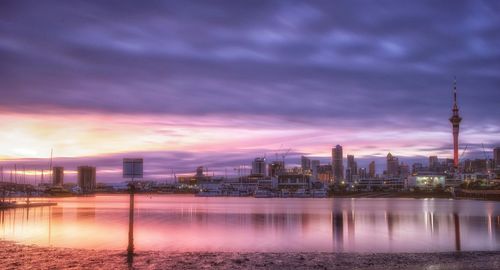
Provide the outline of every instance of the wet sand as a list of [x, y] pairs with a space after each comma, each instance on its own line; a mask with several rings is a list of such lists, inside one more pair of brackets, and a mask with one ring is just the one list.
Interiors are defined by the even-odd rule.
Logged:
[[5, 269], [293, 269], [441, 269], [500, 269], [500, 251], [494, 252], [410, 253], [387, 254], [353, 253], [270, 253], [194, 252], [140, 251], [135, 254], [133, 265], [129, 267], [124, 251], [92, 250], [40, 247], [32, 245], [23, 245], [10, 242], [0, 241], [0, 268]]

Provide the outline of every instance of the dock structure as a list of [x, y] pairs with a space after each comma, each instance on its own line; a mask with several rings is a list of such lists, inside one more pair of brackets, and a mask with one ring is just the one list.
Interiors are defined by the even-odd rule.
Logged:
[[4, 202], [0, 202], [0, 210], [3, 210], [15, 208], [29, 208], [38, 207], [55, 206], [58, 204], [54, 202], [40, 202], [20, 203]]

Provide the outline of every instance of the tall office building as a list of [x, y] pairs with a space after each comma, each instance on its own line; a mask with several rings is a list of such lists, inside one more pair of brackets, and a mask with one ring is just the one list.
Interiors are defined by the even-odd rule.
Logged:
[[301, 167], [303, 171], [307, 171], [311, 170], [311, 160], [305, 156], [301, 156]]
[[430, 156], [429, 159], [429, 169], [430, 171], [434, 171], [438, 169], [439, 165], [439, 160], [437, 156]]
[[79, 166], [78, 169], [78, 185], [81, 189], [83, 193], [90, 193], [95, 191], [96, 185], [96, 169], [95, 167], [87, 166]]
[[376, 174], [376, 172], [375, 161], [371, 161], [369, 164], [369, 168], [368, 175], [369, 178], [374, 178]]
[[398, 177], [399, 175], [399, 162], [397, 157], [395, 157], [390, 153], [388, 153], [387, 158], [386, 171], [386, 175], [390, 177]]
[[495, 168], [500, 168], [500, 147], [497, 147], [493, 149], [493, 154], [494, 164]]
[[64, 167], [53, 167], [52, 170], [52, 182], [54, 186], [61, 186], [63, 185], [64, 177]]
[[317, 180], [318, 178], [318, 168], [320, 165], [320, 160], [312, 160], [311, 163], [312, 178], [313, 180]]
[[404, 163], [401, 163], [399, 167], [399, 173], [400, 177], [404, 179], [408, 177], [410, 174], [409, 165]]
[[262, 177], [266, 176], [266, 162], [265, 158], [258, 157], [257, 159], [256, 157], [252, 163], [252, 173], [253, 175], [264, 176]]
[[367, 178], [367, 172], [366, 168], [359, 168], [358, 173], [360, 179], [364, 179]]
[[313, 170], [316, 168], [314, 167], [320, 166], [320, 160], [312, 160], [311, 163], [311, 169]]
[[343, 151], [342, 146], [336, 144], [335, 148], [332, 148], [332, 160], [333, 172], [334, 182], [339, 185], [344, 178], [343, 155]]
[[413, 163], [412, 166], [412, 174], [416, 174], [421, 171], [424, 169], [422, 168], [424, 168], [422, 163]]
[[454, 149], [453, 154], [453, 158], [454, 162], [453, 163], [455, 170], [458, 169], [459, 164], [458, 155], [458, 146], [459, 126], [462, 119], [459, 115], [459, 109], [457, 103], [457, 98], [456, 79], [454, 82], [454, 102], [452, 110], [452, 115], [449, 119], [452, 125], [453, 137], [453, 147]]
[[353, 178], [353, 175], [357, 175], [357, 163], [354, 158], [354, 155], [347, 155], [347, 162], [346, 179], [350, 182], [352, 182]]

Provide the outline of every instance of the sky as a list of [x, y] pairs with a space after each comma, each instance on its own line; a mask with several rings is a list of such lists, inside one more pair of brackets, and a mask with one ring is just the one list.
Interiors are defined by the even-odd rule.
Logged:
[[290, 149], [286, 162], [292, 167], [303, 154], [330, 163], [331, 148], [338, 144], [343, 146], [345, 154], [354, 154], [362, 168], [375, 159], [379, 172], [385, 168], [384, 158], [389, 151], [407, 163], [418, 162], [426, 164], [429, 154], [449, 159], [452, 154], [451, 115], [453, 80], [456, 75], [460, 113], [463, 118], [460, 131], [460, 153], [468, 145], [462, 158], [491, 158], [491, 149], [500, 143], [500, 1], [164, 1], [0, 1], [0, 164], [7, 176], [14, 163], [29, 170], [47, 168], [53, 148], [53, 164], [66, 167], [68, 181], [73, 181], [77, 165], [97, 166], [99, 182], [121, 182], [121, 162], [124, 157], [145, 157], [145, 176], [152, 179], [167, 179], [173, 171], [179, 174], [192, 174], [197, 166], [205, 166], [214, 174], [236, 174], [234, 168], [250, 164], [253, 157], [264, 156], [269, 160]]

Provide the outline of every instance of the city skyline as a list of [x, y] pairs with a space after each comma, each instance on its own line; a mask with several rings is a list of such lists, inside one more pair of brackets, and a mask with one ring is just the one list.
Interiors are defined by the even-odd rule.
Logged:
[[[343, 157], [354, 154], [359, 167], [368, 168], [368, 163], [375, 159], [379, 169], [388, 152], [410, 164], [436, 154], [440, 158], [452, 158], [453, 148], [449, 119], [453, 102], [453, 76], [457, 77], [458, 102], [463, 120], [460, 124], [459, 154], [468, 146], [465, 157], [483, 158], [483, 143], [490, 158], [492, 149], [500, 144], [498, 74], [500, 70], [498, 2], [490, 1], [451, 1], [410, 3], [404, 9], [391, 2], [365, 3], [354, 10], [340, 2], [330, 6], [327, 2], [298, 2], [295, 6], [268, 1], [261, 3], [235, 3], [214, 8], [203, 2], [185, 6], [167, 3], [159, 7], [143, 4], [139, 7], [131, 3], [118, 6], [80, 2], [51, 5], [35, 2], [28, 4], [4, 2], [0, 24], [0, 53], [6, 56], [0, 67], [0, 146], [1, 165], [21, 164], [43, 166], [54, 148], [55, 165], [74, 168], [81, 165], [96, 166], [99, 175], [119, 180], [122, 157], [145, 157], [146, 172], [155, 176], [169, 176], [172, 168], [182, 172], [192, 172], [200, 164], [219, 173], [242, 164], [249, 166], [254, 157], [266, 155], [272, 161], [276, 152], [292, 149], [286, 161], [291, 165], [300, 165], [300, 156], [315, 157], [325, 161], [331, 158], [331, 147], [343, 145]], [[105, 15], [97, 19], [93, 13]]]

